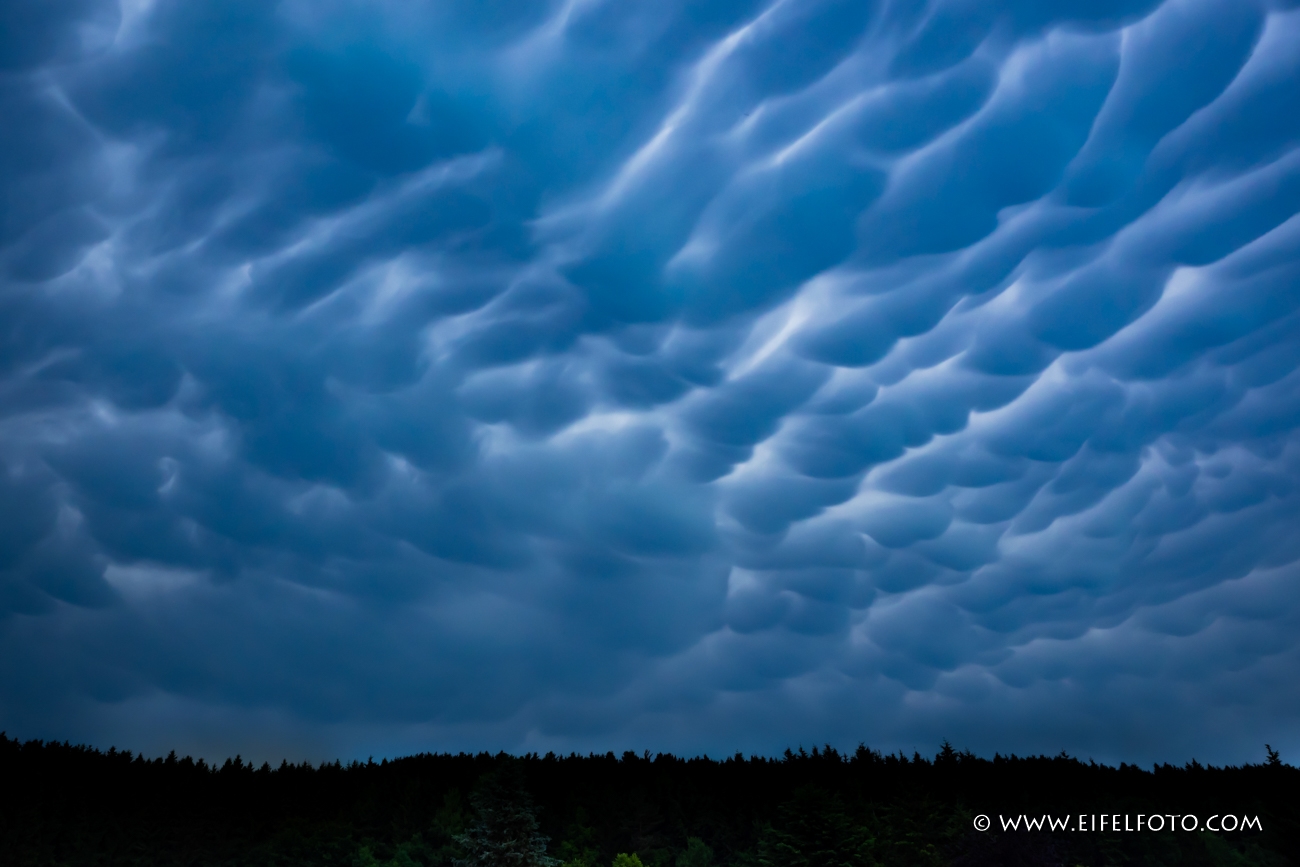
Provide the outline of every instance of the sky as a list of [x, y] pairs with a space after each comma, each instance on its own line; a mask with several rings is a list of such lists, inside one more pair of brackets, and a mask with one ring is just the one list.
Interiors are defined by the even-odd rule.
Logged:
[[982, 755], [1067, 752], [1108, 762], [1262, 761], [1266, 742], [1300, 759], [1300, 2], [1292, 0], [487, 0], [478, 3], [323, 0], [7, 0], [0, 11], [0, 730], [147, 752], [321, 760], [463, 749], [773, 754], [802, 744], [933, 752], [943, 739]]

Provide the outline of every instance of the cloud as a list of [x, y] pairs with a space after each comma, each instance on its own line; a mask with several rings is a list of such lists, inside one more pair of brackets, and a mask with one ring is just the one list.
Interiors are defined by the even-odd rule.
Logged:
[[944, 737], [982, 752], [1071, 751], [1113, 760], [1248, 760], [1295, 729], [1300, 493], [1300, 157], [1298, 11], [1285, 2], [817, 2], [446, 4], [78, 2], [8, 4], [0, 69], [0, 385], [0, 725], [13, 733], [149, 749], [345, 755], [455, 748], [778, 750], [803, 741], [930, 749]]

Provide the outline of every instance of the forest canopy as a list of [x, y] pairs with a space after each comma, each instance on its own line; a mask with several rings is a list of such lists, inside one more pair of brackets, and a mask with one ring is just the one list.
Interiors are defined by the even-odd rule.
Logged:
[[[1067, 756], [979, 757], [946, 744], [934, 757], [883, 754], [861, 745], [851, 754], [829, 747], [789, 750], [781, 757], [684, 758], [666, 754], [423, 754], [382, 761], [254, 765], [238, 756], [218, 764], [171, 754], [164, 758], [53, 742], [19, 741], [0, 735], [0, 840], [16, 865], [306, 865], [361, 867], [874, 867], [878, 865], [1110, 865], [1115, 864], [1300, 865], [1300, 772], [1269, 749], [1262, 763], [1228, 767], [1103, 765]], [[1002, 830], [1002, 817], [1095, 816], [1106, 815], [1250, 816], [1259, 826], [1231, 832]], [[990, 830], [977, 830], [976, 817], [993, 816]]]

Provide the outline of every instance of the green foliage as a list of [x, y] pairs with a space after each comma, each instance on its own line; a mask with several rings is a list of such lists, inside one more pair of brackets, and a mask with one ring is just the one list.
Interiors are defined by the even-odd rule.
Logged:
[[644, 867], [637, 854], [632, 854], [620, 853], [614, 859], [612, 863], [612, 867]]
[[595, 829], [590, 825], [587, 811], [579, 805], [574, 811], [573, 818], [566, 829], [565, 838], [557, 850], [564, 867], [595, 867], [599, 859]]
[[714, 851], [698, 837], [689, 837], [687, 843], [687, 848], [678, 855], [676, 861], [676, 867], [713, 867]]
[[456, 863], [461, 867], [551, 867], [560, 863], [546, 854], [548, 838], [540, 832], [530, 798], [524, 785], [522, 767], [517, 761], [511, 761], [483, 778], [471, 799], [476, 815], [474, 822], [456, 840], [466, 855]]
[[759, 840], [757, 862], [762, 867], [872, 867], [873, 861], [870, 854], [873, 842], [868, 830], [851, 821], [839, 799], [818, 788], [802, 787], [779, 811], [777, 822], [766, 829]]
[[448, 859], [438, 857], [439, 853], [429, 847], [419, 834], [413, 838], [398, 845], [393, 851], [392, 858], [380, 859], [374, 853], [372, 847], [365, 845], [361, 846], [353, 862], [353, 867], [422, 867], [426, 865], [445, 864]]
[[463, 833], [466, 823], [466, 813], [460, 791], [456, 789], [452, 789], [444, 795], [442, 804], [434, 816], [434, 828], [442, 835], [451, 839]]

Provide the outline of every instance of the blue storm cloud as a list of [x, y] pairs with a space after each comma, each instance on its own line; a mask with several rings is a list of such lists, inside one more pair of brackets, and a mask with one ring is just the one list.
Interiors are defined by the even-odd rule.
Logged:
[[804, 741], [931, 749], [943, 736], [982, 752], [1068, 751], [1108, 759], [1256, 760], [1264, 740], [1300, 751], [1300, 7], [1284, 0], [778, 0], [420, 3], [13, 0], [0, 8], [0, 726], [11, 733], [164, 750], [321, 757], [450, 748], [775, 750]]

